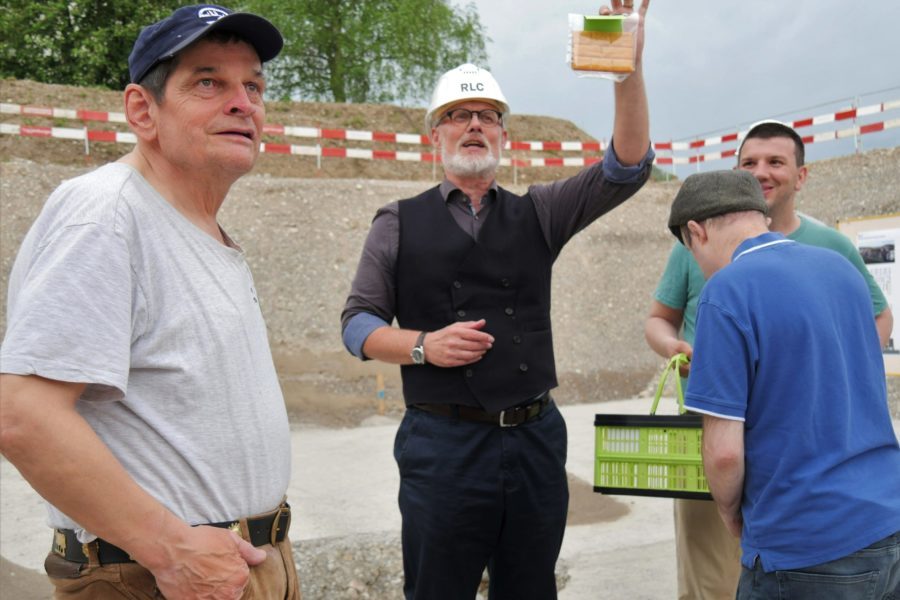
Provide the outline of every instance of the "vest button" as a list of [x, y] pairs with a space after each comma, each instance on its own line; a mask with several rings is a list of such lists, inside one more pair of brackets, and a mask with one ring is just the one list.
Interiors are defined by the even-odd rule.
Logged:
[[459, 289], [462, 287], [462, 283], [459, 281], [454, 281], [452, 285], [453, 285], [454, 288]]
[[508, 287], [510, 286], [510, 282], [509, 279], [505, 278], [502, 278], [500, 282], [503, 287]]
[[516, 344], [520, 344], [521, 342], [521, 337], [518, 335], [514, 335], [512, 339], [513, 343]]
[[519, 365], [519, 370], [522, 372], [526, 372], [528, 369], [529, 368], [527, 364], [523, 363]]
[[509, 307], [506, 307], [504, 311], [506, 315], [512, 316], [514, 313], [515, 312], [513, 308]]
[[466, 369], [465, 372], [465, 376], [470, 378], [473, 377], [474, 373], [475, 372], [471, 369]]
[[466, 311], [461, 309], [457, 311], [457, 316], [461, 318], [462, 318], [466, 316]]

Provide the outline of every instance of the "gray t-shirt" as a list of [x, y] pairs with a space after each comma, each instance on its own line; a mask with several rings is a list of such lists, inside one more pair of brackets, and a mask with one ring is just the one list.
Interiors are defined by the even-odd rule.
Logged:
[[[139, 485], [190, 524], [226, 521], [271, 510], [282, 500], [290, 477], [290, 431], [253, 280], [242, 250], [227, 238], [227, 248], [188, 221], [129, 166], [115, 162], [62, 184], [51, 196], [23, 242], [10, 276], [7, 331], [0, 353], [0, 372], [89, 384], [76, 407]], [[79, 529], [73, 521], [50, 506], [49, 525]], [[79, 531], [83, 542], [93, 536]]]

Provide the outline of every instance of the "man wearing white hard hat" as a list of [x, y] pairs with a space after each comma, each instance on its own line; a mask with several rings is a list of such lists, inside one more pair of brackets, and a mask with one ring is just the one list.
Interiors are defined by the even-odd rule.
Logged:
[[[788, 124], [766, 119], [751, 125], [742, 138], [736, 168], [751, 172], [760, 184], [769, 209], [770, 229], [798, 242], [832, 249], [844, 255], [865, 278], [871, 296], [876, 327], [883, 347], [888, 342], [893, 324], [892, 314], [883, 293], [869, 272], [853, 243], [837, 231], [796, 210], [796, 196], [806, 183], [805, 149], [802, 137]], [[725, 528], [712, 501], [677, 499], [674, 503], [679, 600], [723, 599], [733, 597], [741, 571], [739, 541]], [[645, 325], [645, 336], [650, 346], [661, 356], [668, 358], [682, 352], [692, 355], [698, 302], [706, 280], [696, 261], [682, 244], [675, 242], [654, 295]], [[688, 375], [689, 364], [683, 374]]]
[[[649, 177], [653, 156], [650, 146], [647, 102], [641, 68], [644, 17], [650, 0], [644, 0], [639, 9], [636, 72], [615, 86], [616, 110], [610, 147], [603, 160], [571, 178], [532, 187], [521, 197], [500, 187], [495, 179], [510, 108], [498, 83], [487, 70], [467, 63], [445, 73], [437, 84], [425, 123], [442, 158], [444, 182], [416, 197], [388, 204], [376, 213], [341, 320], [346, 348], [360, 358], [400, 364], [407, 410], [396, 437], [394, 453], [399, 467], [406, 599], [473, 599], [487, 565], [492, 600], [548, 600], [556, 597], [555, 568], [567, 515], [566, 426], [549, 393], [556, 381], [550, 314], [550, 282], [553, 263], [570, 237], [633, 195]], [[633, 8], [616, 0], [606, 12], [631, 13]]]

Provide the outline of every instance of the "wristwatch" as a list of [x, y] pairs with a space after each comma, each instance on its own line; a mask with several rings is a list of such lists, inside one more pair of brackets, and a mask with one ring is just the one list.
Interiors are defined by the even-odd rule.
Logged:
[[414, 364], [419, 365], [425, 364], [424, 339], [427, 332], [421, 331], [411, 352], [411, 357]]

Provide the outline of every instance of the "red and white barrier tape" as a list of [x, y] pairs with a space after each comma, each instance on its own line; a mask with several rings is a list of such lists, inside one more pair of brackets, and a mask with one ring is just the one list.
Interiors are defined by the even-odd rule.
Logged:
[[[354, 130], [335, 128], [322, 128], [273, 124], [265, 124], [263, 130], [264, 134], [306, 138], [395, 143], [417, 145], [430, 145], [429, 136], [419, 134]], [[1, 103], [0, 113], [28, 116], [71, 119], [73, 120], [126, 123], [124, 113], [39, 107], [7, 103]], [[599, 152], [604, 149], [602, 142], [561, 141], [513, 141], [506, 144], [506, 150], [541, 151], [568, 151]]]
[[535, 151], [568, 151], [599, 152], [606, 149], [605, 143], [599, 142], [561, 141], [511, 141], [506, 144], [505, 150], [512, 150]]
[[136, 136], [130, 132], [105, 131], [52, 127], [19, 125], [0, 123], [0, 134], [17, 135], [32, 137], [53, 138], [75, 140], [82, 140], [136, 144]]
[[[338, 147], [328, 148], [280, 144], [261, 144], [261, 152], [271, 153], [373, 160], [391, 160], [425, 162], [434, 162], [435, 158], [432, 153], [373, 150]], [[290, 136], [363, 141], [379, 141], [412, 144], [428, 144], [428, 137], [419, 135], [275, 125], [266, 125], [263, 132]], [[19, 125], [0, 123], [0, 134], [120, 143], [136, 143], [134, 133], [125, 132]], [[125, 122], [124, 115], [120, 113], [39, 107], [1, 103], [0, 113], [109, 122]], [[790, 123], [796, 129], [870, 115], [900, 108], [900, 100], [860, 108], [844, 110], [812, 118], [796, 120]], [[601, 152], [605, 147], [601, 142], [507, 142], [506, 150]], [[807, 144], [852, 137], [900, 127], [900, 118], [802, 137]], [[578, 158], [502, 158], [501, 165], [523, 167], [560, 166], [570, 167], [585, 166], [599, 162], [599, 157]], [[662, 142], [653, 144], [654, 150], [671, 152], [690, 150], [737, 141], [745, 135], [746, 131], [690, 142]], [[655, 163], [659, 165], [683, 165], [735, 157], [737, 148], [719, 152], [695, 155], [687, 157], [657, 156]]]
[[5, 103], [0, 103], [0, 113], [7, 114], [17, 114], [25, 116], [70, 119], [74, 120], [108, 122], [113, 122], [126, 123], [125, 115], [121, 113], [76, 109], [49, 108], [47, 107], [29, 106]]
[[[293, 126], [268, 124], [263, 127], [266, 134], [308, 138], [314, 138], [426, 145], [430, 144], [428, 136], [417, 134]], [[85, 121], [113, 122], [126, 123], [124, 113], [74, 109], [51, 108], [5, 103], [0, 103], [0, 113], [42, 117], [73, 119]], [[796, 129], [866, 116], [900, 108], [900, 99], [858, 108], [850, 108], [814, 117], [795, 120], [789, 123]], [[564, 141], [509, 141], [506, 146], [506, 150], [537, 151], [563, 151], [600, 152], [605, 150], [605, 144], [598, 142]], [[659, 142], [652, 144], [656, 151], [686, 151], [734, 142], [743, 137], [746, 130], [703, 139], [674, 142]]]
[[[785, 122], [795, 129], [841, 121], [886, 112], [900, 108], [900, 100], [886, 102], [863, 107], [843, 109], [832, 113]], [[735, 142], [747, 134], [747, 130], [741, 131], [703, 139], [696, 139], [692, 141], [655, 143], [653, 149], [660, 150], [683, 151]]]
[[264, 134], [311, 138], [338, 139], [360, 141], [397, 143], [421, 145], [426, 145], [430, 143], [428, 137], [420, 134], [412, 134], [371, 131], [350, 130], [334, 128], [299, 127], [274, 124], [266, 124], [263, 129]]
[[[900, 127], [900, 118], [886, 121], [860, 125], [845, 129], [823, 132], [808, 136], [802, 136], [805, 145], [833, 140], [851, 138], [855, 136], [879, 132], [889, 129]], [[734, 157], [738, 149], [729, 149], [724, 151], [686, 157], [656, 157], [655, 163], [659, 165], [682, 165]]]
[[[420, 162], [433, 162], [440, 159], [432, 153], [389, 151], [339, 147], [326, 147], [263, 143], [260, 148], [262, 153], [319, 156], [326, 158], [351, 158], [367, 160], [390, 160]], [[0, 134], [62, 139], [120, 143], [136, 143], [134, 133], [51, 127], [19, 125], [0, 123]], [[848, 138], [900, 127], [900, 118], [841, 130], [820, 133], [803, 138], [805, 144]], [[526, 159], [502, 157], [501, 166], [532, 167], [578, 167], [591, 165], [599, 161], [600, 157], [564, 158], [538, 158]], [[656, 157], [655, 165], [682, 165], [734, 157], [737, 149], [730, 149], [725, 151], [687, 157]]]
[[[327, 147], [264, 143], [259, 146], [262, 153], [284, 154], [331, 158], [347, 158], [369, 160], [388, 160], [430, 163], [441, 160], [433, 153], [391, 151], [338, 147]], [[52, 127], [18, 125], [0, 123], [0, 134], [34, 137], [124, 143], [136, 143], [136, 138], [133, 133]], [[501, 166], [532, 167], [578, 167], [590, 165], [599, 161], [600, 157], [570, 158], [513, 159], [504, 156], [501, 160]]]

